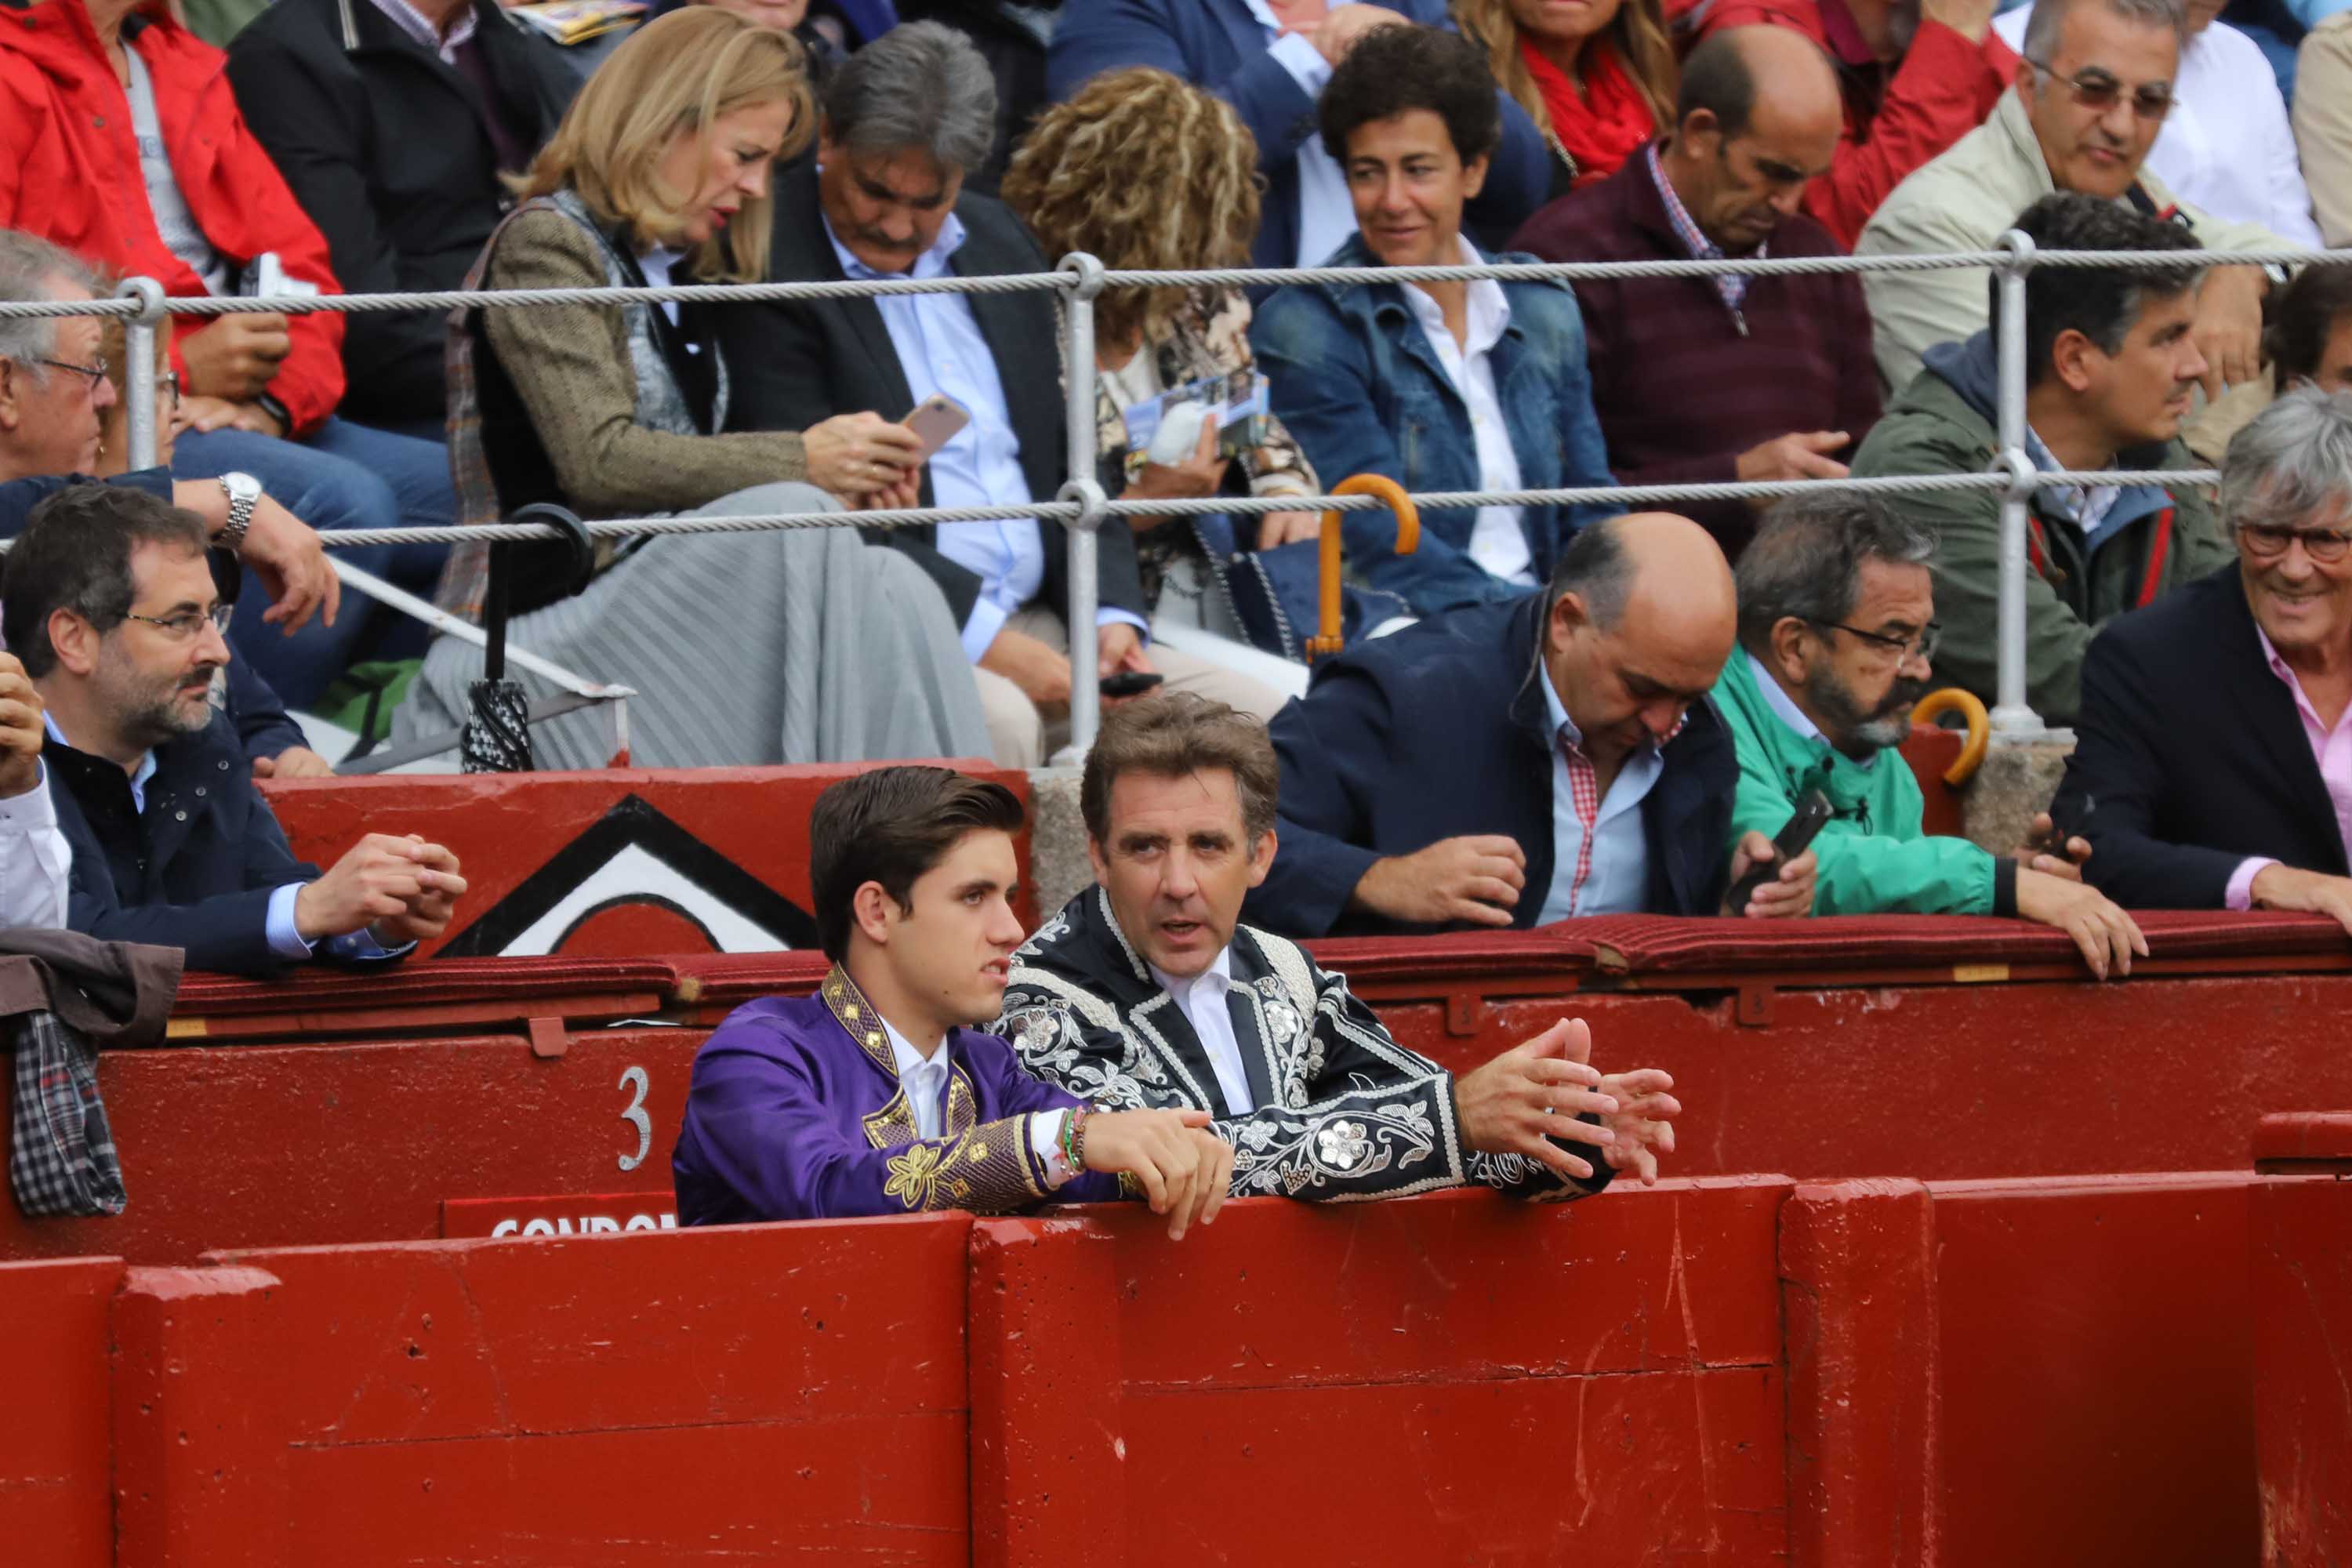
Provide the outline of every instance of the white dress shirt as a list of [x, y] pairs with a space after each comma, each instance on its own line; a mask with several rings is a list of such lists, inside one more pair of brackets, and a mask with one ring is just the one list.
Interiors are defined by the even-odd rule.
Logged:
[[[917, 1051], [886, 1017], [881, 1021], [892, 1048], [899, 1081], [908, 1100], [919, 1138], [933, 1141], [944, 1136], [944, 1104], [950, 1071], [950, 1058], [944, 1038], [928, 1058]], [[1075, 1175], [1063, 1156], [1060, 1142], [1066, 1110], [1028, 1116], [1031, 1147], [1046, 1171], [1048, 1187], [1057, 1187]]]
[[1580, 892], [1575, 889], [1575, 874], [1589, 830], [1577, 807], [1562, 741], [1581, 746], [1582, 736], [1569, 716], [1546, 668], [1538, 666], [1535, 678], [1541, 683], [1551, 726], [1555, 860], [1551, 882], [1538, 923], [1576, 916], [1642, 912], [1647, 887], [1647, 846], [1639, 807], [1663, 773], [1663, 751], [1654, 743], [1645, 744], [1625, 759], [1601, 804], [1591, 828], [1592, 850], [1590, 868]]
[[[929, 459], [935, 504], [943, 507], [998, 505], [1034, 500], [1019, 460], [1020, 447], [998, 367], [964, 293], [877, 296], [875, 300], [915, 405], [941, 393], [963, 406], [971, 419]], [[1045, 556], [1038, 522], [1033, 516], [938, 525], [934, 535], [938, 551], [982, 579], [982, 591], [962, 629], [961, 642], [969, 660], [978, 663], [1011, 615], [1036, 597], [1043, 584]], [[842, 244], [826, 219], [825, 232], [845, 279], [932, 278], [948, 275], [950, 258], [967, 237], [964, 225], [950, 212], [932, 244], [905, 274], [878, 273]], [[1131, 624], [1148, 642], [1148, 626], [1126, 610], [1099, 609], [1097, 625]], [[904, 411], [881, 411], [885, 418], [900, 417]]]
[[[1465, 341], [1457, 344], [1436, 299], [1416, 285], [1401, 289], [1443, 371], [1468, 408], [1483, 489], [1507, 491], [1521, 488], [1521, 471], [1500, 406], [1490, 353], [1509, 324], [1510, 308], [1501, 284], [1488, 278], [1469, 282], [1465, 308]], [[1520, 507], [1480, 507], [1467, 550], [1472, 558], [1491, 575], [1517, 585], [1538, 586]], [[1466, 237], [1458, 238], [1457, 265], [1478, 265], [1484, 259]]]
[[[1343, 169], [1325, 149], [1318, 133], [1310, 133], [1295, 156], [1300, 199], [1298, 243], [1295, 264], [1305, 268], [1320, 264], [1357, 232], [1357, 223]], [[1269, 54], [1282, 66], [1310, 100], [1317, 100], [1331, 77], [1332, 67], [1303, 34], [1283, 34], [1281, 24], [1265, 0], [1244, 0], [1254, 16], [1265, 27]], [[1353, 0], [1329, 0], [1327, 9], [1334, 12]]]
[[[1743, 649], [1740, 656], [1748, 659], [1755, 683], [1774, 713], [1787, 728], [1801, 738], [1828, 744], [1827, 739], [1811, 718], [1800, 708], [1760, 661]], [[1881, 752], [1874, 751], [1869, 757], [1855, 764], [1865, 771], [1874, 767]]]
[[1209, 968], [1189, 981], [1171, 975], [1155, 965], [1147, 965], [1155, 981], [1168, 993], [1199, 1038], [1210, 1061], [1230, 1116], [1244, 1116], [1256, 1109], [1227, 1002], [1232, 988], [1230, 946], [1221, 952]]
[[[2179, 55], [2172, 108], [2145, 163], [2178, 198], [2220, 219], [2263, 225], [2289, 244], [2322, 247], [2287, 111], [2273, 68], [2251, 37], [2218, 20], [2190, 38]], [[2031, 6], [2022, 5], [1997, 18], [1994, 27], [2012, 47], [2021, 48]]]
[[0, 928], [64, 929], [67, 923], [71, 848], [59, 828], [44, 767], [41, 779], [29, 792], [0, 800]]

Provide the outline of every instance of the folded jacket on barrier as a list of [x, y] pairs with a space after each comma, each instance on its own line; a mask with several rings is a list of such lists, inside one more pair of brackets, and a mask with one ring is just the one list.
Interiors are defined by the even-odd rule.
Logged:
[[14, 1091], [9, 1155], [10, 1183], [20, 1206], [30, 1215], [102, 1215], [121, 1213], [127, 1196], [96, 1081], [96, 1051], [100, 1046], [142, 1047], [160, 1041], [178, 987], [184, 956], [178, 949], [103, 941], [62, 930], [0, 929], [0, 1032], [14, 1048]]

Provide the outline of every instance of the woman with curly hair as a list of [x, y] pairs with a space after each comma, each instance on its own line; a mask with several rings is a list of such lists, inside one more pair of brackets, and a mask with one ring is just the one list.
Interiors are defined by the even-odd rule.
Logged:
[[[1041, 115], [1011, 162], [1001, 194], [1051, 256], [1085, 250], [1115, 269], [1192, 269], [1246, 266], [1260, 216], [1255, 141], [1230, 105], [1164, 71], [1140, 68], [1105, 73]], [[1201, 382], [1219, 383], [1218, 405], [1245, 401], [1255, 386], [1248, 300], [1236, 289], [1169, 288], [1108, 289], [1096, 300], [1098, 458], [1105, 493], [1126, 500], [1316, 494], [1317, 477], [1288, 432], [1266, 412], [1252, 416], [1245, 446], [1222, 440], [1216, 418], [1205, 419], [1181, 456], [1161, 449], [1155, 462], [1129, 416], [1162, 408], [1161, 395]], [[1157, 637], [1194, 626], [1297, 659], [1312, 601], [1312, 565], [1293, 550], [1269, 566], [1259, 555], [1315, 536], [1318, 520], [1313, 512], [1278, 510], [1255, 517], [1132, 517]], [[1303, 689], [1302, 670], [1268, 671], [1282, 691]], [[1224, 651], [1192, 648], [1223, 663]]]
[[1461, 31], [1486, 49], [1493, 77], [1544, 132], [1555, 156], [1549, 196], [1554, 198], [1613, 174], [1630, 154], [1672, 124], [1679, 72], [1660, 0], [1454, 0], [1452, 11]]

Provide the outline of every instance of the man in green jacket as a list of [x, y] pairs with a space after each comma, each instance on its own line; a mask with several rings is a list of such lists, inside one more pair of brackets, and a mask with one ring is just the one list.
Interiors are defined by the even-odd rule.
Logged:
[[[2088, 195], [2063, 194], [2039, 199], [2016, 220], [2040, 250], [2180, 252], [2178, 268], [2133, 270], [2046, 267], [2027, 274], [2027, 452], [2042, 472], [2196, 468], [2179, 433], [2206, 364], [2191, 338], [2203, 258], [2188, 229]], [[2180, 486], [2042, 486], [2031, 498], [2027, 601], [2027, 699], [2049, 723], [2070, 725], [2078, 712], [2080, 661], [2100, 623], [2232, 562], [2235, 553], [2201, 491]], [[1854, 477], [1985, 472], [1998, 453], [1995, 329], [1937, 349], [1864, 441], [1851, 468]], [[1889, 506], [1935, 536], [1935, 589], [1946, 626], [1945, 676], [1990, 704], [1996, 697], [2000, 496], [1989, 489], [1891, 496]]]
[[2074, 839], [2068, 856], [1998, 857], [1962, 838], [1923, 836], [1923, 795], [1906, 763], [1890, 752], [1909, 734], [1912, 707], [1928, 690], [1937, 631], [1929, 562], [1935, 539], [1866, 495], [1793, 499], [1776, 507], [1737, 566], [1739, 642], [1713, 693], [1734, 741], [1739, 771], [1729, 836], [1777, 833], [1809, 790], [1821, 789], [1834, 812], [1811, 845], [1819, 864], [1813, 912], [1829, 915], [1886, 912], [2016, 915], [2067, 931], [2095, 974], [2127, 973], [2132, 956], [2147, 951], [2132, 919], [2078, 877], [2090, 847]]

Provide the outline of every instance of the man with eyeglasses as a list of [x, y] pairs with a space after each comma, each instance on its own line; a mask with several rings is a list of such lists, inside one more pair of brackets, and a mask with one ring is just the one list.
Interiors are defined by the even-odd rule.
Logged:
[[[2047, 195], [2014, 220], [2040, 251], [2144, 252], [2154, 266], [2136, 269], [2037, 266], [2025, 279], [2026, 458], [2042, 475], [2180, 469], [2200, 467], [2179, 435], [2207, 363], [2192, 336], [2205, 258], [2184, 229], [2085, 195]], [[2042, 480], [2027, 499], [2029, 569], [2025, 587], [2025, 679], [2027, 703], [2052, 725], [2074, 721], [2083, 656], [2099, 625], [2191, 582], [2229, 560], [2228, 543], [2201, 489], [2181, 482], [2113, 483], [2092, 478]], [[1856, 478], [1984, 473], [1999, 454], [1996, 326], [1930, 352], [1926, 368], [1895, 401], [1855, 457]], [[1990, 703], [1997, 699], [2002, 500], [1997, 489], [1890, 494], [1885, 504], [1934, 536], [1936, 590], [1946, 633], [1939, 666], [1947, 679]]]
[[[2209, 251], [2233, 252], [2287, 249], [2286, 242], [2259, 225], [2224, 221], [2180, 201], [2144, 163], [2169, 111], [2188, 23], [2181, 0], [2035, 0], [2016, 82], [1983, 125], [1900, 184], [1873, 216], [1854, 247], [1857, 255], [1978, 252], [1992, 249], [2017, 213], [2053, 192], [2079, 192], [2184, 227]], [[1891, 391], [1907, 386], [1931, 347], [1967, 339], [1987, 321], [1987, 274], [1973, 268], [1865, 275], [1878, 365]], [[2192, 336], [2208, 366], [2201, 380], [2209, 401], [2260, 374], [2262, 304], [2271, 279], [2255, 266], [2217, 266], [2198, 296]]]
[[2084, 711], [2053, 815], [2096, 847], [2086, 874], [2105, 892], [2136, 907], [2321, 911], [2352, 931], [2352, 395], [2305, 387], [2282, 397], [2232, 440], [2222, 466], [2221, 505], [2237, 543], [2237, 562], [2149, 609], [2118, 619], [2092, 644], [2084, 669]]
[[231, 658], [202, 520], [142, 490], [93, 484], [70, 486], [38, 505], [0, 570], [0, 626], [44, 704], [49, 794], [73, 859], [68, 925], [96, 937], [184, 948], [188, 967], [267, 977], [313, 957], [352, 963], [386, 963], [446, 928], [466, 885], [451, 852], [414, 836], [369, 833], [325, 873], [296, 860], [251, 777], [230, 721], [212, 706], [214, 677]]
[[2076, 859], [2027, 849], [1999, 857], [1963, 838], [1924, 835], [1922, 791], [1904, 758], [1885, 754], [1909, 736], [1913, 706], [1929, 689], [1938, 631], [1931, 572], [1934, 536], [1865, 495], [1836, 494], [1789, 500], [1776, 506], [1737, 568], [1740, 647], [1733, 652], [1714, 695], [1735, 742], [1739, 770], [1729, 835], [1778, 833], [1810, 793], [1822, 791], [1833, 814], [1811, 843], [1819, 866], [1813, 912], [1827, 915], [1893, 912], [2017, 916], [2066, 931], [2096, 976], [2123, 975], [2147, 947], [2130, 916], [2083, 882]]

